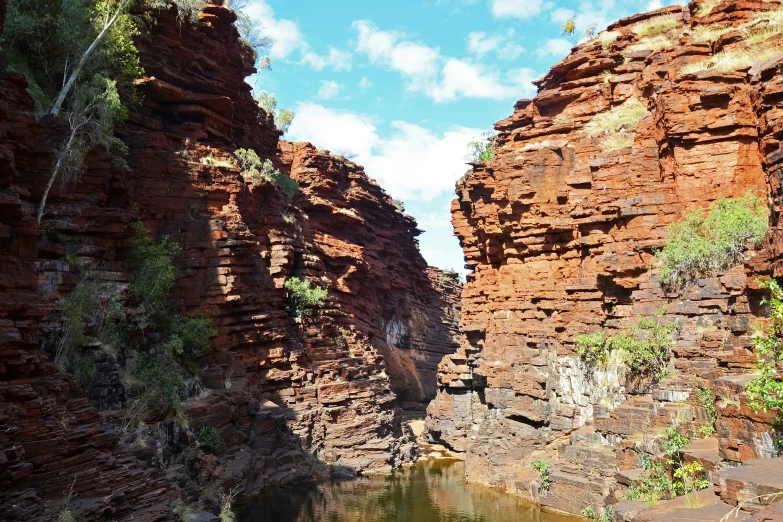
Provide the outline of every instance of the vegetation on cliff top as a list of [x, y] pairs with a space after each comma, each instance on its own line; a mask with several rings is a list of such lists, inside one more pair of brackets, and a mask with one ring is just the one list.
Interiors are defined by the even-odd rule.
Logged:
[[662, 262], [659, 274], [661, 281], [665, 284], [676, 286], [685, 284], [698, 278], [726, 270], [747, 259], [746, 249], [747, 245], [756, 246], [763, 240], [768, 228], [768, 211], [764, 199], [746, 193], [743, 197], [735, 199], [720, 199], [710, 206], [707, 212], [702, 209], [697, 209], [684, 214], [681, 219], [668, 226], [668, 236], [664, 248], [656, 253]]
[[294, 200], [299, 191], [299, 186], [296, 180], [276, 169], [270, 159], [266, 159], [262, 162], [257, 153], [251, 149], [237, 149], [234, 154], [240, 162], [241, 175], [246, 181], [258, 186], [265, 180], [277, 184], [281, 191], [288, 201]]
[[493, 131], [487, 131], [481, 134], [481, 140], [472, 141], [468, 143], [468, 149], [469, 149], [466, 160], [473, 163], [484, 162], [491, 160], [495, 157], [495, 152], [497, 145], [497, 133]]

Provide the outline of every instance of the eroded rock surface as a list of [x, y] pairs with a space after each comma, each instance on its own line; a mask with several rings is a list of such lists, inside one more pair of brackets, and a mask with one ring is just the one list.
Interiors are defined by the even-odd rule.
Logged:
[[[709, 460], [722, 466], [778, 455], [772, 423], [775, 413], [753, 413], [747, 406], [743, 386], [757, 365], [751, 346], [752, 326], [762, 315], [757, 275], [780, 275], [779, 181], [781, 158], [780, 131], [783, 55], [738, 71], [682, 73], [684, 65], [741, 47], [748, 23], [757, 13], [780, 8], [774, 3], [728, 0], [703, 15], [698, 2], [623, 19], [609, 27], [610, 34], [582, 44], [538, 82], [538, 96], [517, 102], [513, 116], [497, 123], [499, 145], [494, 159], [478, 165], [458, 184], [451, 217], [471, 270], [462, 296], [461, 348], [439, 364], [439, 393], [428, 409], [427, 428], [437, 440], [466, 453], [468, 479], [498, 485], [554, 508], [574, 513], [589, 505], [601, 507], [619, 500], [625, 487], [638, 476], [640, 451], [672, 424], [690, 436], [708, 418], [698, 390], [709, 389], [717, 402], [716, 440]], [[765, 247], [743, 266], [696, 281], [677, 293], [660, 285], [654, 252], [665, 244], [666, 227], [686, 211], [749, 192], [764, 197], [772, 205], [771, 227]], [[616, 332], [660, 311], [683, 325], [672, 348], [671, 374], [659, 382], [634, 377], [615, 359], [606, 370], [593, 371], [575, 353], [574, 334], [598, 331]], [[584, 131], [587, 122], [633, 98], [648, 110], [633, 130], [614, 128], [630, 139], [626, 146], [608, 147]], [[657, 16], [678, 20], [659, 50], [638, 50], [639, 39], [633, 25]], [[536, 457], [550, 462], [551, 488], [542, 492], [529, 462]], [[701, 26], [726, 28], [715, 41], [696, 41]], [[731, 502], [724, 487], [718, 503]]]
[[[306, 145], [281, 142], [271, 116], [258, 109], [243, 78], [253, 71], [253, 56], [238, 41], [234, 13], [217, 2], [204, 8], [197, 26], [180, 25], [174, 11], [154, 11], [157, 21], [137, 40], [145, 76], [136, 82], [145, 99], [116, 134], [128, 145], [129, 172], [113, 167], [113, 157], [100, 149], [91, 152], [78, 183], [54, 188], [41, 227], [36, 224], [35, 211], [65, 129], [49, 118], [36, 120], [23, 76], [0, 77], [0, 317], [0, 516], [13, 520], [52, 520], [73, 486], [72, 509], [89, 519], [171, 520], [177, 498], [214, 497], [220, 488], [251, 492], [271, 484], [318, 475], [327, 463], [340, 473], [389, 470], [413, 459], [416, 447], [401, 418], [397, 397], [419, 409], [433, 395], [437, 362], [456, 347], [460, 284], [451, 274], [427, 267], [416, 246], [416, 222], [397, 211], [390, 198], [355, 165]], [[142, 414], [140, 428], [132, 433], [121, 430], [130, 397], [122, 380], [123, 360], [112, 347], [93, 345], [97, 370], [84, 389], [54, 366], [41, 346], [60, 325], [60, 302], [80, 280], [84, 269], [124, 293], [131, 278], [125, 261], [134, 220], [141, 220], [156, 239], [166, 235], [183, 247], [176, 261], [181, 274], [172, 296], [183, 312], [205, 314], [217, 331], [210, 352], [198, 359], [198, 377], [187, 384], [191, 395], [181, 409], [186, 422]], [[300, 182], [301, 193], [290, 203], [273, 182], [246, 183], [232, 154], [236, 148], [251, 148]], [[298, 319], [288, 316], [285, 281], [295, 275], [329, 289], [326, 306]], [[193, 435], [198, 427], [216, 427], [221, 444], [216, 456], [199, 450]]]

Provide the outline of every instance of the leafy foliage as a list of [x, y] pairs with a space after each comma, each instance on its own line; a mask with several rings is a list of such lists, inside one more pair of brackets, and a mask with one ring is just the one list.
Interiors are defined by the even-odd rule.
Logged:
[[487, 131], [481, 134], [482, 140], [478, 141], [472, 141], [468, 143], [469, 152], [466, 159], [470, 162], [485, 162], [491, 160], [495, 157], [495, 152], [497, 145], [497, 134], [492, 131]]
[[236, 157], [240, 160], [241, 172], [242, 177], [247, 181], [257, 185], [261, 184], [263, 179], [277, 184], [286, 199], [290, 201], [294, 199], [299, 191], [299, 185], [294, 179], [287, 175], [282, 173], [276, 169], [270, 159], [267, 159], [262, 162], [256, 152], [251, 149], [237, 149], [234, 153]]
[[61, 319], [62, 327], [52, 338], [55, 347], [54, 362], [62, 370], [72, 374], [83, 387], [87, 386], [94, 375], [95, 354], [92, 350], [84, 348], [93, 338], [105, 344], [117, 344], [126, 319], [116, 287], [99, 281], [91, 274], [87, 274], [61, 302], [62, 306]]
[[780, 342], [780, 338], [783, 333], [783, 290], [775, 279], [769, 279], [765, 281], [759, 281], [759, 285], [769, 291], [769, 295], [761, 303], [769, 305], [770, 312], [768, 325], [765, 330], [753, 336], [753, 345], [757, 353], [758, 375], [745, 386], [748, 397], [748, 404], [755, 411], [763, 411], [778, 410], [779, 414], [783, 407], [783, 378], [777, 370], [775, 362], [783, 360], [783, 347]]
[[542, 460], [537, 459], [530, 462], [531, 467], [539, 474], [539, 480], [538, 484], [540, 489], [545, 491], [549, 489], [551, 485], [549, 474], [549, 464]]
[[135, 232], [135, 236], [130, 241], [131, 247], [128, 257], [128, 265], [133, 277], [132, 282], [132, 288], [144, 312], [151, 314], [157, 311], [161, 311], [167, 307], [170, 292], [179, 274], [172, 260], [182, 251], [179, 244], [169, 240], [168, 236], [163, 236], [159, 243], [154, 242], [145, 226], [139, 220], [131, 225]]
[[600, 367], [605, 367], [608, 360], [610, 349], [610, 345], [603, 331], [599, 330], [590, 334], [577, 334], [575, 337], [576, 349], [576, 353], [582, 357], [589, 366], [597, 365]]
[[143, 404], [154, 407], [165, 414], [179, 409], [183, 395], [183, 388], [182, 384], [186, 377], [182, 369], [169, 358], [163, 358], [157, 360], [145, 354], [138, 354], [132, 372], [133, 376], [138, 380], [143, 392]]
[[660, 377], [664, 376], [669, 357], [669, 349], [672, 343], [672, 336], [682, 328], [681, 323], [674, 321], [661, 325], [662, 314], [658, 313], [655, 318], [640, 318], [636, 324], [628, 328], [628, 330], [612, 339], [612, 346], [621, 351], [624, 363], [635, 373], [656, 372]]
[[714, 395], [709, 388], [701, 388], [699, 391], [699, 399], [707, 414], [709, 420], [704, 424], [696, 428], [696, 433], [703, 438], [711, 437], [716, 432], [715, 427], [716, 415]]
[[762, 199], [746, 193], [743, 197], [735, 199], [720, 199], [710, 207], [705, 217], [704, 210], [696, 210], [684, 214], [682, 218], [668, 227], [668, 238], [663, 249], [656, 254], [663, 260], [659, 273], [661, 281], [670, 285], [681, 285], [695, 279], [728, 269], [747, 258], [745, 252], [746, 244], [757, 245], [763, 240], [768, 228], [767, 207]]
[[[6, 58], [13, 69], [26, 75], [39, 112], [45, 112], [50, 108], [63, 83], [63, 76], [73, 70], [81, 56], [95, 38], [110, 6], [103, 0], [64, 0], [60, 2], [51, 2], [47, 0], [9, 0], [7, 18], [4, 32], [0, 41], [0, 54]], [[137, 22], [129, 13], [121, 13], [104, 38], [101, 46], [94, 51], [82, 70], [79, 83], [89, 84], [96, 74], [132, 89], [132, 79], [140, 76], [143, 71], [139, 64], [138, 53], [132, 39], [138, 32]]]
[[328, 291], [326, 288], [311, 286], [310, 282], [296, 277], [292, 277], [286, 281], [285, 287], [288, 291], [288, 303], [287, 312], [293, 317], [298, 317], [309, 314], [312, 308], [319, 308], [324, 306]]
[[660, 378], [664, 376], [669, 358], [669, 349], [673, 341], [672, 336], [682, 328], [677, 320], [662, 325], [661, 319], [665, 313], [664, 309], [651, 318], [638, 317], [637, 323], [613, 336], [607, 336], [605, 332], [599, 330], [590, 334], [579, 334], [575, 336], [576, 352], [589, 364], [595, 364], [605, 367], [610, 353], [615, 350], [620, 351], [623, 361], [632, 372], [643, 374], [653, 372]]
[[[682, 435], [673, 427], [668, 427], [665, 432], [664, 450], [666, 457], [665, 463], [662, 459], [652, 459], [646, 455], [643, 459], [642, 467], [646, 472], [627, 489], [625, 496], [625, 500], [639, 500], [650, 502], [686, 495], [692, 492], [706, 488], [710, 485], [703, 468], [698, 461], [687, 464], [683, 463], [680, 450], [690, 443], [690, 439]], [[670, 467], [670, 472], [666, 470], [664, 463]]]
[[213, 453], [216, 452], [220, 445], [220, 436], [218, 431], [216, 428], [209, 426], [202, 426], [196, 434], [198, 446], [205, 451]]
[[581, 511], [581, 515], [586, 518], [592, 521], [601, 522], [612, 522], [614, 519], [613, 515], [614, 515], [613, 507], [614, 506], [610, 505], [604, 508], [600, 516], [597, 515], [593, 506], [589, 505], [584, 507]]
[[276, 128], [284, 133], [288, 130], [295, 116], [294, 112], [288, 109], [278, 110], [276, 96], [265, 91], [261, 91], [256, 97], [256, 101], [259, 107], [274, 117]]

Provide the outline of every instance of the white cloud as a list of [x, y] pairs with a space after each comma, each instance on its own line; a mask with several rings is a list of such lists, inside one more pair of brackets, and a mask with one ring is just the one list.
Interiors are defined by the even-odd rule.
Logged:
[[526, 19], [534, 17], [538, 15], [543, 11], [552, 8], [552, 2], [541, 0], [489, 0], [491, 11], [495, 17], [513, 17], [522, 19]]
[[[468, 44], [468, 51], [474, 55], [480, 60], [490, 52], [495, 52], [498, 58], [506, 60], [512, 60], [518, 57], [524, 50], [522, 46], [517, 44], [512, 41], [505, 41], [505, 37], [500, 35], [488, 36], [483, 32], [470, 32], [467, 38]], [[508, 32], [508, 37], [513, 37], [514, 32], [513, 29]]]
[[468, 50], [475, 55], [479, 60], [491, 51], [496, 50], [502, 42], [502, 38], [499, 36], [487, 37], [485, 32], [471, 32], [468, 36]]
[[[512, 98], [518, 94], [518, 87], [514, 84], [503, 83], [500, 79], [500, 74], [496, 69], [477, 64], [468, 59], [459, 59], [441, 55], [438, 48], [429, 47], [423, 44], [403, 39], [399, 33], [381, 30], [368, 21], [358, 21], [353, 24], [358, 33], [356, 51], [366, 54], [370, 62], [400, 73], [406, 79], [406, 91], [426, 94], [437, 102], [453, 101], [461, 97], [492, 99]], [[499, 47], [501, 41], [488, 43], [483, 33], [473, 35], [473, 45], [475, 49], [485, 52]], [[509, 49], [508, 45], [496, 50], [517, 56], [522, 51], [513, 45]], [[469, 36], [469, 47], [472, 42]]]
[[293, 53], [298, 51], [301, 56], [301, 63], [308, 64], [315, 70], [319, 71], [328, 66], [338, 70], [351, 70], [350, 53], [331, 48], [327, 55], [321, 56], [311, 50], [309, 45], [296, 23], [290, 20], [276, 17], [273, 8], [264, 0], [250, 0], [244, 11], [247, 15], [259, 25], [263, 34], [272, 38], [273, 42], [269, 50], [269, 56], [274, 60], [282, 60], [289, 59]]
[[318, 94], [318, 98], [325, 100], [331, 99], [337, 96], [343, 88], [343, 85], [335, 81], [321, 80], [319, 89]]
[[270, 49], [270, 57], [274, 59], [282, 59], [286, 58], [297, 49], [303, 49], [306, 43], [299, 29], [295, 23], [290, 20], [275, 18], [273, 9], [263, 0], [254, 0], [247, 5], [244, 10], [249, 17], [262, 25], [263, 34], [275, 39]]
[[537, 92], [537, 87], [531, 83], [540, 77], [540, 74], [529, 68], [522, 68], [510, 71], [509, 71], [507, 75], [510, 81], [514, 83], [518, 88], [522, 95], [533, 97]]
[[645, 8], [646, 11], [650, 11], [659, 9], [663, 7], [661, 0], [650, 0], [647, 4]]
[[541, 44], [536, 51], [536, 54], [541, 57], [553, 56], [557, 58], [563, 57], [569, 54], [573, 45], [572, 42], [562, 38], [557, 38], [555, 39], [548, 39]]
[[372, 82], [366, 77], [362, 77], [358, 84], [358, 86], [361, 90], [365, 90], [372, 86]]
[[462, 127], [456, 127], [440, 133], [418, 125], [402, 121], [392, 121], [393, 136], [386, 138], [380, 137], [373, 117], [348, 111], [336, 110], [312, 103], [300, 103], [296, 108], [296, 117], [288, 133], [290, 140], [309, 141], [329, 150], [349, 150], [357, 155], [356, 161], [364, 166], [368, 175], [381, 181], [387, 190], [396, 197], [403, 199], [430, 201], [440, 195], [453, 191], [454, 183], [466, 171], [465, 158], [467, 143], [479, 137], [481, 130]]
[[330, 150], [336, 150], [347, 149], [357, 154], [357, 158], [368, 158], [379, 140], [374, 122], [372, 117], [351, 112], [326, 108], [316, 103], [305, 102], [297, 104], [295, 109], [296, 115], [286, 137], [291, 141], [308, 141], [314, 143], [320, 148]]
[[437, 84], [428, 87], [428, 94], [437, 102], [454, 100], [461, 96], [476, 98], [503, 99], [515, 96], [518, 91], [514, 86], [501, 83], [496, 72], [491, 71], [482, 66], [468, 61], [451, 58], [445, 64], [442, 71], [442, 80]]
[[321, 71], [327, 66], [332, 68], [336, 71], [348, 71], [352, 68], [351, 57], [351, 53], [330, 47], [329, 53], [325, 57], [311, 51], [303, 53], [302, 62], [311, 66], [311, 68], [317, 71]]

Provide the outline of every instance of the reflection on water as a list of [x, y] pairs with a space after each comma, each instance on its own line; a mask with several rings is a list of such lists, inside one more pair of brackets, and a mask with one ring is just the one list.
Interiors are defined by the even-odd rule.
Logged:
[[423, 461], [410, 468], [387, 476], [370, 476], [344, 481], [333, 481], [328, 483], [271, 488], [261, 495], [252, 498], [239, 514], [238, 522], [505, 522], [574, 522], [575, 518], [544, 512], [517, 497], [492, 488], [466, 483], [464, 475], [464, 463], [456, 461]]

